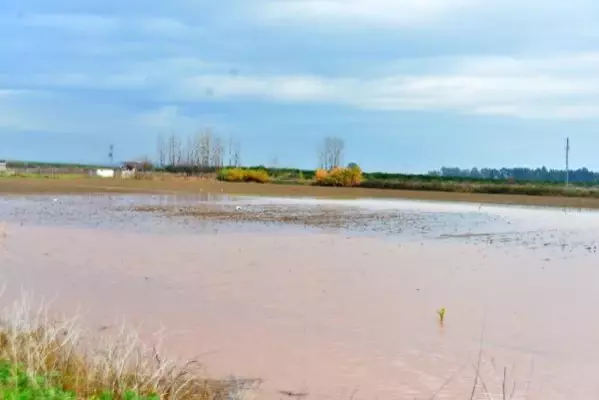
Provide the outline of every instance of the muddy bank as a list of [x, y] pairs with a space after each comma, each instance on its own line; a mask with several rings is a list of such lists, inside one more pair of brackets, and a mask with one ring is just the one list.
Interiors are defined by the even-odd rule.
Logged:
[[489, 204], [514, 204], [540, 206], [584, 208], [599, 209], [599, 199], [533, 196], [478, 194], [423, 191], [369, 189], [359, 188], [337, 188], [295, 185], [228, 183], [211, 180], [186, 179], [142, 180], [96, 179], [65, 179], [5, 178], [0, 180], [0, 194], [38, 194], [124, 193], [183, 194], [218, 193], [235, 195], [344, 198], [378, 198], [467, 202]]
[[233, 222], [240, 223], [285, 224], [316, 228], [361, 231], [383, 232], [389, 234], [398, 234], [407, 229], [414, 228], [418, 225], [424, 231], [423, 216], [412, 213], [399, 213], [395, 211], [371, 211], [358, 208], [320, 207], [314, 207], [282, 205], [235, 205], [206, 204], [191, 206], [136, 206], [132, 208], [134, 211], [156, 213], [162, 215], [174, 217], [191, 217], [199, 221]]

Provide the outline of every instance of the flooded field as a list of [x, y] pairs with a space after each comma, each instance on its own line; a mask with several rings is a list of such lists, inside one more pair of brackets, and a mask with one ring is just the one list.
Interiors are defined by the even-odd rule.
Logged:
[[[150, 341], [150, 333], [164, 327], [168, 351], [185, 358], [198, 358], [214, 376], [233, 374], [264, 380], [259, 398], [275, 399], [304, 394], [313, 399], [470, 399], [475, 388], [474, 398], [549, 399], [583, 399], [599, 397], [599, 386], [594, 379], [599, 373], [599, 325], [595, 310], [599, 300], [599, 273], [596, 242], [599, 238], [599, 212], [581, 210], [394, 200], [317, 200], [213, 196], [129, 195], [12, 195], [0, 198], [0, 279], [8, 285], [5, 300], [17, 296], [22, 288], [54, 301], [55, 308], [69, 312], [86, 311], [84, 318], [91, 329], [112, 329], [120, 317], [140, 326]], [[440, 325], [436, 310], [446, 308], [445, 324]]]

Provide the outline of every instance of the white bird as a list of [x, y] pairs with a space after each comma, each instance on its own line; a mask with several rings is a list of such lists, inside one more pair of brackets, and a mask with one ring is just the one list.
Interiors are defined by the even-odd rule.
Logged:
[[238, 211], [241, 211], [242, 209], [242, 207], [238, 206], [237, 205], [235, 209]]

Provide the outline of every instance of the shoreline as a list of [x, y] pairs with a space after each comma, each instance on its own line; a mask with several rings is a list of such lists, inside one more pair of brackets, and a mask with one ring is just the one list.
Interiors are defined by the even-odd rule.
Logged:
[[347, 199], [365, 198], [414, 200], [448, 202], [460, 202], [488, 204], [593, 209], [599, 209], [599, 198], [543, 196], [500, 194], [492, 194], [385, 189], [326, 187], [303, 185], [241, 183], [231, 183], [212, 180], [169, 178], [162, 180], [126, 180], [93, 178], [63, 179], [9, 178], [0, 180], [0, 195], [13, 195], [114, 193], [125, 194], [129, 193], [148, 194], [225, 195], [283, 197], [301, 197]]

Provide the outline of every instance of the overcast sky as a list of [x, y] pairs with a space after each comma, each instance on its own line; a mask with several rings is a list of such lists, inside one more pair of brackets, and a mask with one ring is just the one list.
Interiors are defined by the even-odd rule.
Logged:
[[155, 154], [157, 134], [175, 132], [188, 136], [208, 126], [224, 136], [233, 135], [241, 142], [243, 163], [269, 163], [276, 157], [280, 165], [315, 167], [317, 142], [328, 134], [346, 139], [346, 162], [355, 161], [368, 170], [425, 171], [445, 165], [466, 167], [537, 166], [562, 167], [565, 136], [572, 138], [572, 165], [599, 168], [599, 2], [591, 0], [223, 0], [1, 0], [0, 13], [0, 158], [67, 161], [106, 162], [109, 144], [114, 143], [117, 160]]

